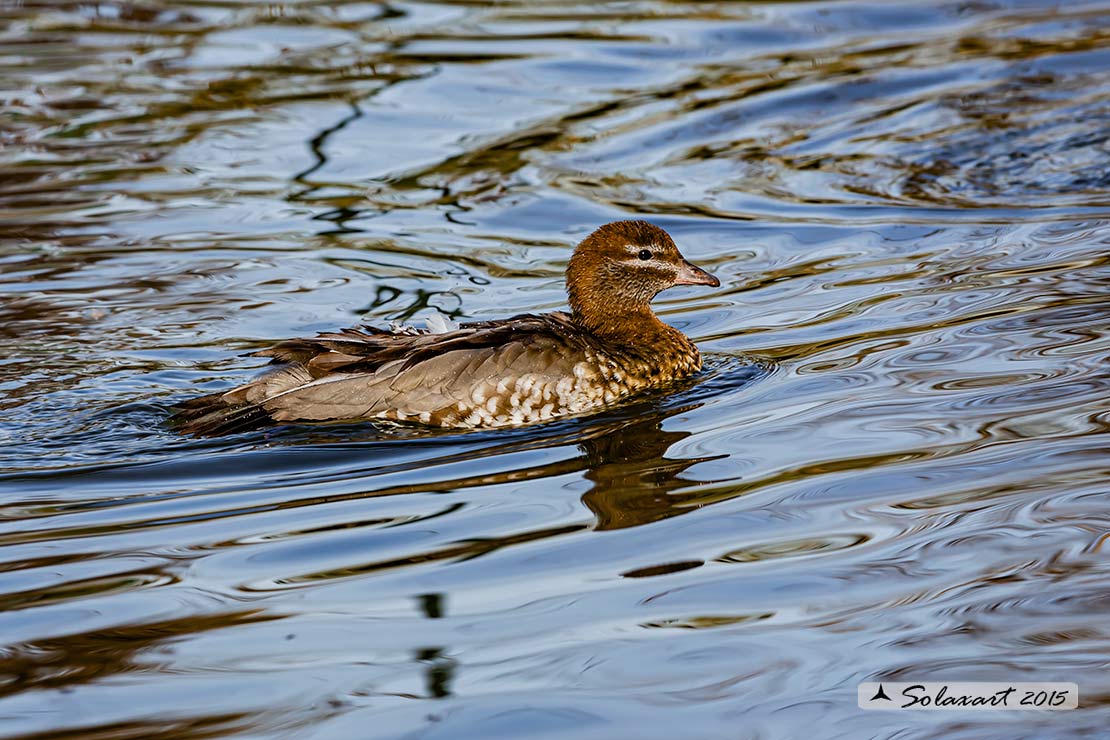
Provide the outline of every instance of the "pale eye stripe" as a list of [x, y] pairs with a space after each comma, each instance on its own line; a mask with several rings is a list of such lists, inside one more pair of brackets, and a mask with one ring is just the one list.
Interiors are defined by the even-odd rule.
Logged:
[[647, 249], [652, 252], [653, 260], [664, 250], [657, 244], [652, 243], [647, 245], [626, 244], [626, 249], [629, 254], [638, 258], [639, 252], [644, 249]]

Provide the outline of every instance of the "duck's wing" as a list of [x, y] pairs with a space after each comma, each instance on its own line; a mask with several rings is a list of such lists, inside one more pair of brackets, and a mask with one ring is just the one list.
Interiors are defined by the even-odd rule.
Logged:
[[[469, 415], [469, 410], [495, 396], [504, 396], [506, 379], [530, 378], [530, 383], [572, 375], [575, 364], [583, 359], [586, 340], [565, 314], [556, 313], [539, 316], [525, 315], [504, 321], [472, 323], [442, 334], [400, 334], [367, 327], [282, 342], [257, 354], [274, 358], [275, 369], [243, 386], [182, 404], [175, 419], [184, 433], [217, 434], [257, 427], [267, 421], [351, 419], [382, 416], [434, 424], [456, 421]], [[480, 413], [503, 414], [509, 411], [492, 402]]]

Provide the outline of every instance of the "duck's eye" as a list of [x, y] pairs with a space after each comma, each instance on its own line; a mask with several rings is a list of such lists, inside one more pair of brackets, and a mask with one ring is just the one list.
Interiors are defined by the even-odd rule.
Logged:
[[639, 252], [638, 256], [640, 260], [650, 260], [653, 256], [651, 251], [647, 249], [644, 249]]

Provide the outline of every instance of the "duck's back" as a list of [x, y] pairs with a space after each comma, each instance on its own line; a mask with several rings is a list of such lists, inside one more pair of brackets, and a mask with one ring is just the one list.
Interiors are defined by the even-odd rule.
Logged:
[[257, 354], [274, 357], [275, 368], [263, 377], [227, 392], [206, 396], [184, 404], [176, 417], [183, 431], [200, 434], [217, 434], [248, 429], [270, 421], [373, 419], [448, 427], [489, 427], [534, 422], [595, 407], [634, 389], [637, 381], [622, 370], [622, 362], [563, 313], [554, 313], [537, 316], [527, 315], [503, 321], [472, 323], [442, 334], [410, 334], [363, 328], [283, 342]]

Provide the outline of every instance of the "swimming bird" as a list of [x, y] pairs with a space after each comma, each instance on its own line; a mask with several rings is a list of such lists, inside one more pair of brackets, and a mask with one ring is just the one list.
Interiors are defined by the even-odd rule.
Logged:
[[451, 428], [499, 427], [531, 423], [593, 410], [622, 398], [690, 375], [702, 368], [699, 350], [687, 336], [659, 319], [649, 304], [659, 292], [678, 285], [720, 286], [719, 279], [686, 260], [665, 230], [643, 221], [618, 221], [601, 226], [578, 244], [565, 271], [570, 312], [519, 315], [508, 319], [465, 323], [440, 333], [386, 330], [363, 326], [310, 338], [286, 340], [254, 354], [272, 358], [270, 371], [245, 385], [180, 403], [172, 420], [183, 433], [209, 435], [249, 430], [273, 422], [341, 420], [372, 420]]

